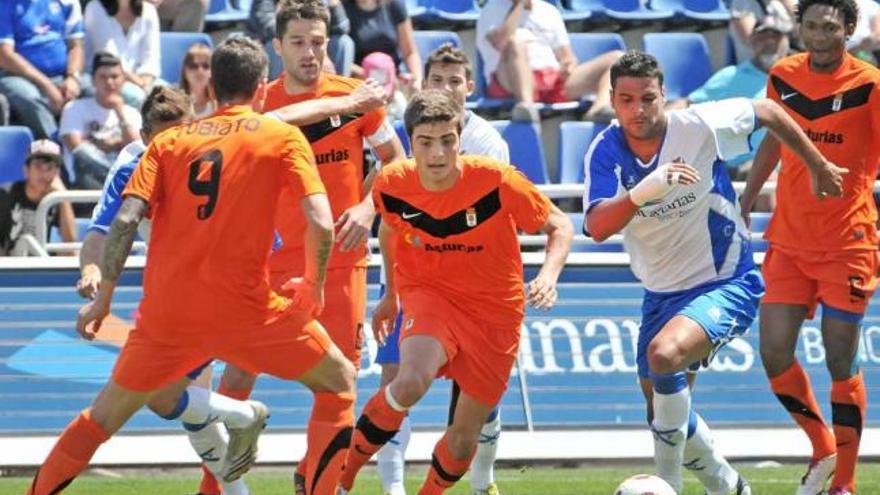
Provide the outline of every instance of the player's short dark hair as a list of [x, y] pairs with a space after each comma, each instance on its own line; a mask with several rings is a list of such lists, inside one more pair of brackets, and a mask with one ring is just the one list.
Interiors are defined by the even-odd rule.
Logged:
[[797, 5], [795, 12], [797, 23], [801, 24], [803, 20], [803, 16], [810, 7], [816, 5], [826, 5], [835, 9], [839, 12], [843, 14], [844, 22], [844, 26], [856, 25], [858, 20], [859, 10], [856, 0], [800, 0]]
[[321, 0], [282, 0], [278, 5], [276, 11], [276, 37], [281, 40], [286, 33], [289, 22], [295, 20], [318, 21], [323, 22], [329, 33], [330, 19], [330, 14], [329, 10]]
[[98, 52], [93, 55], [92, 70], [92, 75], [96, 74], [99, 69], [103, 67], [110, 67], [121, 66], [121, 62], [119, 58], [111, 53], [107, 52]]
[[621, 77], [648, 78], [656, 78], [660, 86], [662, 87], [664, 79], [663, 73], [658, 61], [655, 57], [647, 53], [637, 50], [629, 50], [612, 64], [610, 71], [610, 77], [612, 89], [615, 87], [616, 80]]
[[455, 121], [460, 135], [464, 110], [447, 91], [432, 89], [421, 91], [412, 97], [404, 112], [404, 123], [408, 135], [412, 137], [414, 129], [417, 125]]
[[144, 101], [141, 109], [142, 121], [142, 131], [147, 134], [151, 134], [156, 127], [169, 122], [177, 122], [192, 118], [194, 112], [191, 98], [183, 90], [164, 85], [155, 85]]
[[213, 53], [211, 59], [212, 83], [217, 100], [222, 104], [238, 97], [252, 97], [262, 80], [267, 76], [268, 64], [268, 59], [262, 45], [253, 39], [242, 36], [234, 36], [223, 41]]
[[456, 64], [464, 66], [467, 80], [472, 80], [472, 71], [469, 59], [464, 52], [450, 43], [444, 43], [429, 55], [425, 62], [424, 71], [424, 76], [426, 80], [430, 73], [430, 68], [435, 64]]

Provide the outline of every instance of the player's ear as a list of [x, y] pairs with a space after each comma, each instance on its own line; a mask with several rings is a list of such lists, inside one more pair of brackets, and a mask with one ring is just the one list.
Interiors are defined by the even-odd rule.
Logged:
[[261, 112], [264, 106], [267, 90], [267, 80], [264, 76], [261, 80], [253, 96], [251, 103], [252, 108], [257, 112]]
[[475, 81], [471, 80], [468, 80], [466, 85], [467, 91], [467, 96], [470, 97], [473, 93], [475, 89]]

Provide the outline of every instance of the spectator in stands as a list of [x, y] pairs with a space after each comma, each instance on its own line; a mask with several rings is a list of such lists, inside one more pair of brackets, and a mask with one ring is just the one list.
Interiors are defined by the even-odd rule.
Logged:
[[201, 32], [204, 27], [204, 19], [209, 7], [210, 0], [147, 0], [156, 7], [163, 31], [188, 32]]
[[880, 5], [873, 0], [856, 0], [859, 12], [858, 19], [855, 30], [846, 43], [847, 49], [851, 52], [871, 63], [876, 65], [877, 61], [873, 53], [880, 50]]
[[86, 5], [84, 15], [86, 48], [89, 53], [105, 52], [114, 54], [121, 60], [125, 81], [122, 90], [123, 97], [128, 105], [139, 108], [160, 73], [160, 48], [159, 41], [160, 25], [158, 15], [154, 5], [143, 0], [93, 0]]
[[211, 61], [212, 49], [202, 44], [195, 44], [188, 49], [184, 58], [179, 79], [181, 88], [192, 100], [196, 118], [210, 115], [216, 108], [216, 102], [209, 87], [211, 72]]
[[[724, 67], [713, 75], [705, 84], [691, 93], [686, 97], [669, 104], [667, 109], [684, 108], [692, 104], [737, 97], [745, 97], [751, 99], [765, 98], [769, 70], [776, 62], [788, 54], [789, 50], [788, 35], [792, 28], [788, 18], [768, 14], [756, 24], [750, 37], [750, 48], [752, 58], [736, 65]], [[748, 172], [757, 149], [766, 133], [766, 129], [760, 129], [750, 136], [751, 151], [727, 161], [728, 171], [734, 180], [744, 180]]]
[[80, 79], [83, 68], [83, 33], [81, 9], [78, 0], [5, 0], [0, 9], [0, 92], [8, 98], [14, 118], [31, 129], [37, 139], [53, 138], [58, 128], [56, 116], [60, 114], [66, 102], [77, 98], [81, 91]]
[[[329, 39], [327, 53], [333, 70], [336, 74], [348, 77], [351, 75], [355, 52], [354, 42], [349, 35], [350, 22], [340, 0], [323, 0], [330, 12]], [[246, 25], [246, 33], [253, 38], [261, 41], [270, 55], [271, 73], [281, 73], [281, 62], [271, 45], [271, 41], [276, 35], [276, 8], [277, 0], [252, 0], [250, 15]]]
[[60, 133], [66, 149], [70, 155], [67, 161], [68, 174], [73, 184], [80, 189], [100, 189], [112, 164], [123, 147], [137, 138], [141, 127], [141, 117], [138, 111], [125, 104], [120, 91], [125, 78], [120, 60], [112, 54], [102, 52], [95, 55], [92, 66], [92, 74], [96, 96], [73, 101], [66, 106], [62, 115]]
[[373, 79], [383, 86], [387, 98], [385, 107], [389, 119], [393, 121], [396, 120], [402, 120], [407, 104], [407, 100], [403, 92], [398, 89], [397, 72], [393, 59], [389, 55], [379, 52], [373, 52], [362, 61], [362, 67], [365, 78]]
[[345, 0], [343, 4], [351, 23], [350, 33], [355, 45], [355, 65], [352, 74], [356, 77], [365, 77], [361, 64], [368, 55], [374, 52], [385, 53], [393, 59], [398, 69], [401, 86], [407, 94], [421, 87], [422, 76], [422, 62], [415, 41], [412, 23], [409, 18], [404, 0]]
[[[0, 255], [27, 256], [29, 252], [28, 245], [22, 237], [26, 234], [36, 235], [36, 210], [41, 200], [51, 192], [66, 190], [60, 175], [60, 170], [62, 163], [61, 149], [57, 143], [46, 139], [42, 139], [33, 142], [24, 166], [25, 179], [14, 183], [8, 193], [0, 188]], [[49, 209], [47, 219], [48, 225], [59, 227], [62, 239], [66, 242], [74, 242], [76, 238], [76, 228], [73, 210], [70, 202], [63, 202]]]
[[551, 103], [579, 99], [595, 93], [595, 101], [585, 118], [592, 120], [610, 120], [613, 116], [609, 96], [610, 92], [609, 71], [612, 64], [623, 52], [617, 51], [609, 52], [593, 60], [579, 64], [571, 48], [568, 35], [560, 11], [548, 2], [537, 0], [489, 0], [482, 9], [477, 24], [477, 48], [484, 61], [484, 72], [488, 84], [487, 95], [496, 98], [513, 98], [517, 101], [513, 113], [514, 120], [538, 120], [535, 102]]
[[796, 6], [796, 0], [732, 0], [730, 5], [731, 19], [729, 26], [729, 33], [733, 41], [736, 59], [737, 63], [752, 59], [753, 54], [750, 41], [752, 32], [759, 21], [769, 14], [780, 19], [786, 20], [793, 26], [794, 11]]

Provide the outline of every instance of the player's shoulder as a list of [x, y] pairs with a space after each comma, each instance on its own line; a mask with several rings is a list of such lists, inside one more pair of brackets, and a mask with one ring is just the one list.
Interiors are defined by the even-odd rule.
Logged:
[[393, 187], [399, 185], [405, 181], [413, 174], [417, 174], [415, 161], [410, 158], [398, 160], [383, 166], [380, 170], [377, 177], [377, 185]]
[[318, 88], [318, 92], [324, 95], [330, 95], [349, 94], [362, 83], [362, 80], [333, 74], [323, 74], [320, 80]]
[[596, 161], [604, 161], [608, 160], [617, 161], [617, 156], [622, 152], [628, 149], [623, 138], [622, 129], [616, 120], [598, 133], [588, 147], [585, 156], [585, 160], [588, 165]]
[[784, 57], [775, 63], [770, 69], [769, 74], [779, 76], [793, 75], [806, 72], [808, 71], [809, 57], [808, 53], [804, 52], [802, 53], [798, 53]]
[[498, 184], [508, 180], [511, 174], [515, 173], [518, 169], [514, 166], [500, 161], [490, 157], [479, 155], [461, 155], [459, 158], [462, 168], [462, 174], [468, 182], [476, 185], [481, 183]]
[[873, 65], [852, 55], [848, 55], [849, 61], [849, 71], [855, 74], [858, 78], [863, 80], [866, 82], [880, 83], [880, 69]]

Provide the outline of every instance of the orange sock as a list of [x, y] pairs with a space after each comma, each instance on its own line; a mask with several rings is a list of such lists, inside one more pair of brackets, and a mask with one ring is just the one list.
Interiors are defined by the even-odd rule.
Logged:
[[407, 412], [396, 410], [389, 405], [385, 396], [387, 387], [383, 387], [366, 403], [362, 414], [358, 420], [353, 434], [346, 464], [340, 482], [347, 491], [351, 490], [358, 472], [380, 448], [396, 434]]
[[[202, 466], [202, 478], [199, 489], [199, 493], [203, 495], [220, 495], [222, 490], [217, 480], [204, 464]], [[222, 381], [216, 391], [219, 394], [238, 400], [246, 400], [251, 396], [252, 389], [241, 389], [239, 390], [227, 388]]]
[[88, 410], [84, 410], [80, 415], [71, 422], [63, 432], [36, 475], [28, 491], [28, 495], [49, 495], [60, 493], [87, 466], [98, 447], [111, 437], [99, 425], [91, 420]]
[[354, 418], [353, 414], [354, 402], [354, 393], [316, 392], [314, 396], [314, 403], [307, 431], [307, 447], [305, 468], [306, 480], [306, 493], [310, 495], [335, 495], [346, 460], [352, 434]]
[[812, 460], [816, 461], [836, 452], [834, 436], [825, 423], [813, 392], [807, 375], [796, 360], [793, 365], [778, 376], [770, 378], [770, 384], [777, 397], [793, 418], [809, 437], [813, 450]]
[[432, 455], [432, 463], [425, 480], [419, 491], [419, 495], [440, 495], [453, 486], [467, 471], [476, 452], [475, 447], [465, 459], [455, 459], [449, 451], [446, 434], [445, 434], [436, 445]]
[[837, 440], [837, 449], [838, 455], [835, 474], [830, 486], [847, 488], [851, 492], [855, 492], [855, 472], [858, 459], [858, 453], [867, 401], [865, 388], [861, 371], [854, 376], [846, 380], [832, 382], [831, 394], [832, 410], [832, 422], [835, 436]]

